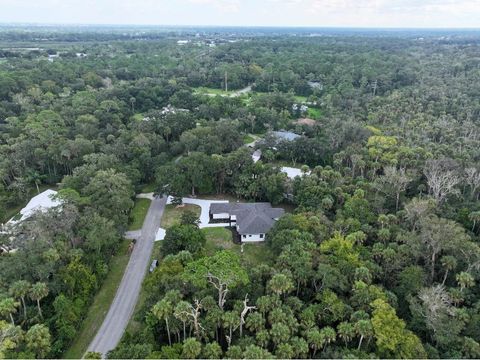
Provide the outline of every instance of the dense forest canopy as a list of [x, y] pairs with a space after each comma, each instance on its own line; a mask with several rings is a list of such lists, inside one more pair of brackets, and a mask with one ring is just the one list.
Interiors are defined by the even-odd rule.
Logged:
[[[17, 250], [0, 254], [0, 358], [61, 357], [71, 347], [95, 295], [111, 269], [111, 257], [117, 253], [132, 216], [135, 194], [151, 183], [159, 195], [185, 196], [224, 195], [244, 201], [267, 201], [294, 209], [276, 223], [261, 250], [266, 256], [252, 259], [241, 253], [207, 246], [205, 236], [189, 213], [167, 232], [158, 269], [147, 275], [143, 288], [143, 300], [134, 318], [138, 326], [129, 329], [109, 358], [372, 358], [480, 358], [480, 89], [480, 33], [473, 31], [403, 31], [225, 28], [200, 29], [101, 27], [26, 27], [2, 26], [0, 30], [0, 222], [7, 222], [37, 191], [56, 187], [63, 207], [39, 213], [9, 232], [0, 232], [0, 245]], [[301, 136], [293, 141], [278, 141], [270, 135], [274, 130], [289, 130]], [[291, 180], [281, 170], [282, 165], [302, 168], [302, 175]], [[255, 141], [263, 157], [254, 163], [246, 143]]]

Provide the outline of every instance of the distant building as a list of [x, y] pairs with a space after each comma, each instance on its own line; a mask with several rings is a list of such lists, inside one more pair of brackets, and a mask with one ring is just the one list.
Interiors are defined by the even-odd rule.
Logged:
[[309, 118], [299, 118], [295, 123], [295, 124], [302, 125], [310, 126], [310, 127], [315, 125], [316, 123], [317, 122], [313, 119]]
[[238, 233], [241, 242], [258, 242], [265, 241], [266, 233], [272, 228], [276, 221], [284, 214], [284, 210], [280, 208], [272, 208], [271, 203], [215, 203], [210, 205], [210, 216], [211, 220], [216, 220], [229, 221], [231, 226], [235, 228]]
[[257, 150], [253, 152], [252, 157], [253, 162], [255, 163], [259, 161], [262, 155], [262, 153], [260, 149], [257, 149]]
[[301, 136], [292, 132], [287, 131], [283, 130], [279, 130], [281, 131], [272, 131], [271, 134], [278, 140], [288, 141], [292, 141], [296, 139], [301, 137]]
[[[280, 171], [286, 174], [288, 178], [293, 179], [298, 176], [300, 176], [300, 178], [303, 174], [302, 170], [298, 168], [288, 167], [282, 167], [281, 166]], [[308, 171], [304, 174], [308, 175], [312, 172]]]
[[323, 84], [321, 82], [317, 81], [308, 81], [308, 85], [313, 89], [317, 89], [322, 90], [323, 88]]
[[48, 189], [32, 198], [23, 209], [21, 209], [18, 215], [7, 222], [8, 225], [10, 223], [15, 224], [21, 222], [27, 219], [37, 212], [44, 212], [50, 209], [61, 205], [62, 201], [54, 197], [58, 194], [55, 190]]
[[293, 112], [297, 112], [301, 114], [302, 114], [308, 111], [308, 106], [304, 104], [296, 104], [296, 103], [292, 105], [292, 110]]
[[[12, 234], [12, 230], [14, 230], [14, 227], [39, 212], [44, 212], [48, 210], [62, 205], [62, 201], [54, 197], [58, 194], [55, 190], [48, 189], [32, 198], [22, 210], [5, 224], [0, 227], [0, 233], [7, 234]], [[16, 250], [6, 245], [0, 247], [0, 252], [12, 252]]]
[[177, 43], [177, 45], [185, 45], [189, 43], [191, 41], [187, 40], [178, 40]]
[[48, 57], [48, 61], [53, 62], [55, 58], [56, 59], [61, 57], [60, 56], [57, 52], [57, 54], [49, 54]]

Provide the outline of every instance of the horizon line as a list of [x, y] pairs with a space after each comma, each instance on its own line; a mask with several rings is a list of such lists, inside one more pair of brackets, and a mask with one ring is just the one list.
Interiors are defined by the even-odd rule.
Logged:
[[434, 26], [426, 27], [421, 26], [415, 27], [394, 27], [372, 26], [326, 25], [323, 26], [319, 25], [231, 25], [213, 24], [209, 25], [189, 24], [150, 24], [128, 23], [72, 23], [30, 22], [0, 22], [0, 26], [35, 26], [58, 27], [77, 26], [81, 27], [108, 26], [116, 27], [120, 26], [137, 27], [157, 27], [180, 28], [243, 28], [288, 29], [340, 29], [363, 30], [457, 30], [480, 31], [480, 27], [438, 27]]

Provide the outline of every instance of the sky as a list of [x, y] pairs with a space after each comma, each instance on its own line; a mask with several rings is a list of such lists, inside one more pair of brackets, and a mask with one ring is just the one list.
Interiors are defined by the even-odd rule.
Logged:
[[341, 27], [422, 28], [480, 28], [480, 0], [0, 0], [0, 23], [94, 24], [127, 24], [150, 25], [267, 26]]

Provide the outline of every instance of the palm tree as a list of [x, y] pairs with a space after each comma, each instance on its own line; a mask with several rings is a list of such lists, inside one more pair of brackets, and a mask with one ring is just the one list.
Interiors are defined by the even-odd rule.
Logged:
[[447, 279], [448, 275], [451, 270], [455, 269], [457, 265], [457, 261], [455, 257], [447, 255], [442, 257], [441, 262], [442, 266], [445, 268], [445, 272], [444, 277], [442, 283], [442, 285], [444, 285]]
[[200, 354], [202, 350], [202, 346], [200, 342], [197, 339], [193, 338], [189, 338], [184, 341], [182, 351], [182, 357], [188, 359], [193, 359], [197, 358]]
[[309, 345], [313, 350], [313, 357], [315, 357], [317, 351], [325, 345], [325, 339], [317, 327], [315, 327], [308, 331], [306, 334], [307, 341]]
[[22, 280], [20, 280], [15, 282], [10, 286], [9, 291], [10, 293], [13, 297], [21, 300], [23, 306], [24, 320], [28, 319], [27, 318], [27, 314], [26, 307], [25, 298], [29, 291], [31, 285], [28, 281]]
[[173, 307], [172, 303], [165, 299], [162, 299], [162, 300], [158, 302], [153, 306], [152, 311], [153, 315], [159, 319], [159, 320], [163, 319], [165, 321], [168, 337], [169, 344], [171, 347], [171, 338], [169, 324], [169, 318], [171, 315], [173, 311]]
[[31, 299], [37, 303], [38, 312], [41, 318], [43, 318], [42, 312], [41, 310], [40, 301], [48, 295], [48, 288], [46, 284], [41, 282], [37, 282], [30, 288], [29, 295]]
[[324, 346], [325, 346], [335, 341], [336, 339], [336, 334], [335, 330], [331, 327], [328, 326], [323, 328], [320, 331], [320, 333], [324, 340]]
[[249, 314], [246, 320], [246, 325], [247, 329], [255, 333], [257, 333], [265, 328], [265, 320], [262, 314], [258, 312], [257, 312]]
[[183, 338], [185, 341], [186, 337], [186, 323], [189, 319], [189, 315], [188, 315], [191, 310], [191, 304], [185, 301], [182, 301], [178, 302], [174, 310], [174, 317], [179, 320], [183, 323]]
[[475, 211], [471, 213], [470, 213], [468, 217], [473, 223], [473, 225], [471, 231], [473, 232], [477, 224], [477, 222], [480, 222], [480, 211]]
[[292, 280], [286, 275], [281, 273], [280, 273], [274, 275], [268, 283], [268, 287], [276, 294], [280, 296], [283, 294], [290, 292], [294, 287]]
[[460, 290], [463, 292], [464, 289], [467, 288], [474, 286], [475, 282], [474, 278], [469, 273], [465, 272], [462, 272], [456, 275], [456, 279], [460, 286]]
[[42, 175], [36, 171], [35, 170], [31, 170], [27, 173], [26, 177], [26, 181], [29, 183], [33, 183], [36, 187], [37, 192], [39, 195], [40, 191], [39, 186], [46, 177], [47, 176]]
[[20, 304], [21, 303], [17, 302], [12, 298], [5, 298], [0, 301], [0, 316], [5, 317], [9, 316], [12, 324], [13, 326], [15, 325], [13, 316], [17, 311], [17, 309]]
[[355, 335], [355, 330], [353, 324], [344, 321], [339, 324], [337, 328], [338, 335], [344, 342], [347, 348], [348, 344], [352, 339]]
[[373, 332], [372, 324], [371, 324], [370, 320], [359, 320], [359, 321], [355, 323], [355, 329], [356, 333], [360, 336], [359, 344], [357, 349], [360, 350], [364, 338], [372, 336]]

